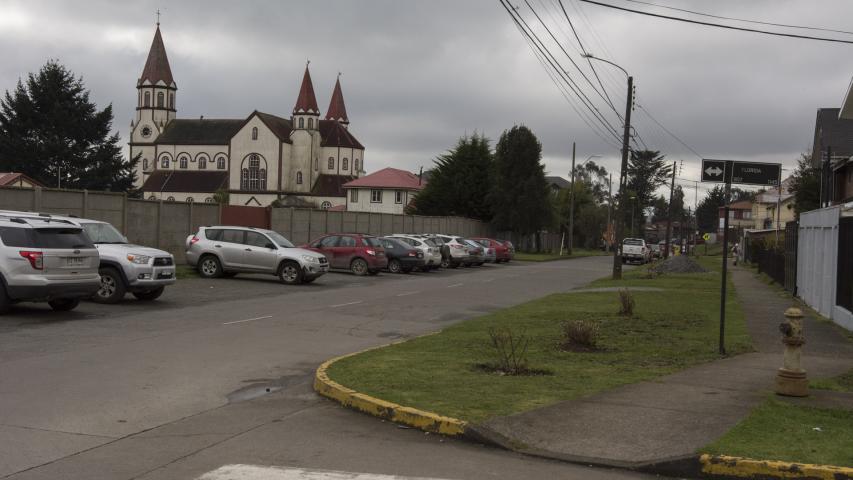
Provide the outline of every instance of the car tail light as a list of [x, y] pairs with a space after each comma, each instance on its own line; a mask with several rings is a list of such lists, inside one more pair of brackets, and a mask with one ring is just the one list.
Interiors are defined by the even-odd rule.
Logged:
[[196, 243], [200, 240], [199, 239], [198, 237], [194, 235], [190, 241], [190, 243], [191, 245]]
[[409, 257], [415, 257], [417, 256], [417, 252], [415, 251], [409, 251], [408, 254]]
[[33, 269], [39, 270], [43, 270], [44, 265], [43, 260], [43, 252], [33, 251], [19, 251], [21, 257], [28, 259]]
[[371, 249], [367, 249], [365, 253], [368, 255], [373, 256], [377, 255], [376, 254], [376, 251]]

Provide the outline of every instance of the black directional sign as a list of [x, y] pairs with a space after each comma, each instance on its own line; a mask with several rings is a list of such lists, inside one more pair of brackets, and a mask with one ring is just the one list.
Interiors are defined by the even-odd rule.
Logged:
[[755, 185], [764, 186], [779, 186], [781, 174], [781, 164], [703, 159], [702, 172], [702, 182], [713, 182]]

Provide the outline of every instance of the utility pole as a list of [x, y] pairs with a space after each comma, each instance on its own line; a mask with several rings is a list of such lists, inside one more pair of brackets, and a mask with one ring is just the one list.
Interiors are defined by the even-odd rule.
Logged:
[[674, 185], [677, 167], [677, 163], [674, 161], [673, 166], [670, 196], [667, 221], [664, 258], [669, 258], [671, 235], [671, 231], [673, 211], [673, 207]]
[[631, 115], [633, 103], [633, 77], [629, 75], [627, 83], [627, 92], [625, 122], [623, 135], [622, 158], [620, 173], [620, 184], [618, 193], [620, 204], [617, 210], [617, 217], [615, 231], [614, 251], [612, 275], [613, 279], [622, 279], [622, 264], [621, 251], [623, 215], [621, 215], [625, 191], [629, 150], [629, 142]]
[[575, 164], [576, 143], [573, 141], [572, 157], [570, 201], [569, 229], [568, 236], [568, 245], [567, 252], [568, 256], [571, 256], [573, 252], [573, 231], [574, 209]]
[[724, 171], [725, 188], [724, 205], [724, 224], [722, 260], [721, 290], [720, 313], [719, 340], [719, 355], [725, 355], [725, 323], [727, 279], [728, 251], [730, 199], [731, 189], [731, 183], [733, 167], [733, 162], [726, 161]]
[[608, 213], [605, 234], [607, 237], [605, 240], [605, 248], [609, 247], [611, 243], [611, 239], [609, 235], [611, 226], [611, 213], [613, 205], [612, 188], [612, 171], [609, 175], [608, 186], [609, 187], [608, 194]]

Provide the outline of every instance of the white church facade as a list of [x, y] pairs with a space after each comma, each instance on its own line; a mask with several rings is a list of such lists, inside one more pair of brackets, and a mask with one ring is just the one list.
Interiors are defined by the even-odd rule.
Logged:
[[300, 90], [291, 116], [287, 118], [257, 111], [242, 119], [177, 119], [177, 85], [173, 78], [158, 24], [145, 66], [137, 84], [138, 97], [136, 119], [131, 123], [130, 158], [140, 157], [137, 169], [137, 184], [145, 198], [181, 202], [213, 202], [215, 192], [228, 192], [229, 204], [266, 206], [277, 200], [280, 205], [325, 208], [346, 205], [346, 198], [342, 185], [358, 178], [364, 171], [364, 146], [351, 134], [339, 78], [335, 85], [325, 118], [321, 119], [308, 66], [305, 70]]

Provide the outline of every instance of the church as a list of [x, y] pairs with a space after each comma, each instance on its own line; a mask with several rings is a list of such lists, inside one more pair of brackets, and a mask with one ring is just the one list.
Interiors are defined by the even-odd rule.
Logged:
[[334, 87], [329, 106], [323, 119], [317, 103], [310, 73], [307, 65], [291, 116], [286, 118], [256, 110], [244, 119], [177, 119], [177, 85], [172, 74], [158, 22], [146, 63], [137, 84], [136, 118], [131, 123], [130, 158], [139, 157], [136, 186], [147, 199], [181, 202], [214, 202], [226, 193], [230, 205], [267, 206], [276, 201], [277, 205], [327, 209], [347, 205], [343, 184], [358, 178], [364, 171], [364, 147], [349, 130], [349, 123], [339, 77]]

